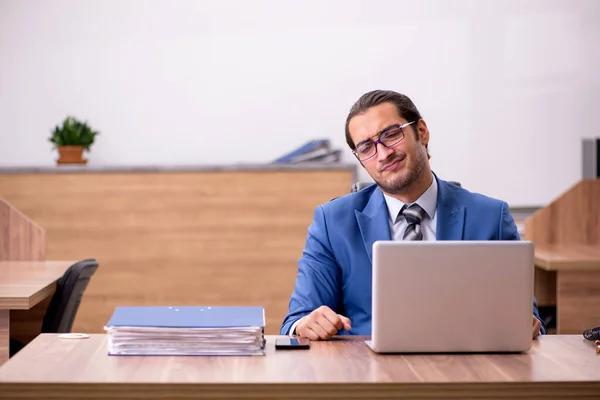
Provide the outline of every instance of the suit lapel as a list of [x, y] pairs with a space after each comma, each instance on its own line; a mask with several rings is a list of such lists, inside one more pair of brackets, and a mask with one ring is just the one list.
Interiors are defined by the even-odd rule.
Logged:
[[434, 176], [438, 183], [438, 200], [437, 211], [436, 240], [462, 240], [465, 214], [465, 208], [460, 202], [454, 189], [449, 185], [452, 185]]
[[388, 211], [384, 196], [380, 189], [376, 188], [365, 208], [361, 211], [355, 210], [355, 214], [369, 260], [372, 262], [372, 248], [375, 241], [380, 240], [391, 240], [388, 218]]

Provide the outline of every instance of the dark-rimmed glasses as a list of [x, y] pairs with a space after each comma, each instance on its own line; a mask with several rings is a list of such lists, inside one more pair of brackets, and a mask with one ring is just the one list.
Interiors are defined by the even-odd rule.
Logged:
[[359, 161], [364, 161], [369, 159], [377, 154], [377, 144], [379, 143], [388, 148], [395, 146], [404, 139], [404, 134], [403, 129], [408, 126], [416, 122], [415, 120], [404, 124], [391, 126], [387, 128], [379, 134], [379, 138], [375, 141], [371, 140], [367, 140], [362, 142], [357, 145], [356, 149], [352, 151]]

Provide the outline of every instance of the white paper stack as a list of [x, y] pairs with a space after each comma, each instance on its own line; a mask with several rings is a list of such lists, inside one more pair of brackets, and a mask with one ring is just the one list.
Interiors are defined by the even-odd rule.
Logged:
[[263, 307], [208, 307], [197, 306], [165, 307], [117, 307], [106, 328], [108, 340], [108, 354], [113, 355], [265, 355], [264, 327], [265, 323]]

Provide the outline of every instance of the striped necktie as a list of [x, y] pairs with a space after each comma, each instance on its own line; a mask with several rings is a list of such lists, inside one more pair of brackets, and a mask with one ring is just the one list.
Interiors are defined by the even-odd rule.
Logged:
[[425, 212], [418, 204], [413, 204], [410, 206], [404, 205], [400, 213], [402, 215], [406, 218], [407, 224], [406, 230], [403, 235], [403, 240], [411, 241], [414, 240], [422, 240], [423, 236], [421, 222]]

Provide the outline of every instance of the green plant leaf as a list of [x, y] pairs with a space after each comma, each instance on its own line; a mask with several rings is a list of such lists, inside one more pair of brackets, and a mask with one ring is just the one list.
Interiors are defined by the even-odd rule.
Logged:
[[95, 141], [95, 136], [99, 134], [97, 131], [93, 131], [91, 127], [86, 122], [82, 122], [71, 116], [66, 117], [61, 126], [57, 126], [51, 131], [51, 135], [49, 141], [56, 146], [64, 146], [68, 145], [75, 146], [82, 146], [89, 151], [90, 147]]

